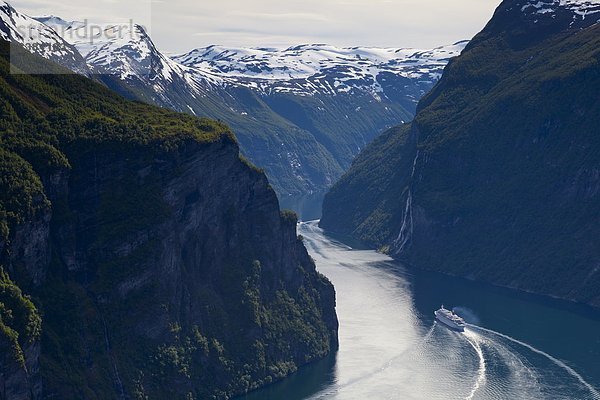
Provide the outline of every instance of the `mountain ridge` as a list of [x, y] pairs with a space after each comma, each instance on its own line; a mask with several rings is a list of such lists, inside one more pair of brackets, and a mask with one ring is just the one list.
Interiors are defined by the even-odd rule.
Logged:
[[[179, 64], [159, 51], [146, 33], [132, 24], [123, 39], [109, 42], [98, 41], [92, 46], [79, 42], [80, 53], [85, 54], [94, 78], [125, 97], [200, 116], [205, 116], [224, 121], [236, 132], [243, 153], [255, 164], [264, 169], [281, 199], [325, 191], [343, 173], [357, 153], [369, 143], [378, 132], [413, 118], [417, 102], [434, 84], [449, 57], [458, 53], [464, 43], [442, 49], [436, 54], [424, 52], [422, 60], [412, 51], [390, 58], [382, 71], [373, 60], [347, 59], [340, 63], [327, 63], [326, 67], [307, 77], [293, 80], [251, 80], [228, 76], [219, 70], [218, 65], [206, 60], [194, 67]], [[73, 22], [47, 17], [41, 19], [61, 26], [71, 26]], [[304, 45], [286, 50], [298, 52], [308, 51]], [[77, 29], [67, 28], [63, 33], [73, 33]], [[316, 59], [327, 59], [326, 55]]]
[[[452, 45], [443, 46], [430, 50], [403, 48], [351, 47], [347, 48], [330, 46], [325, 44], [308, 44], [295, 46], [284, 49], [238, 48], [218, 46], [214, 45], [196, 49], [184, 54], [170, 57], [183, 65], [196, 68], [200, 67], [230, 80], [225, 83], [242, 85], [266, 93], [290, 91], [300, 95], [310, 95], [320, 91], [333, 94], [355, 90], [363, 90], [375, 94], [384, 92], [376, 77], [380, 74], [391, 73], [404, 77], [433, 82], [438, 79], [448, 60], [452, 57], [458, 55], [466, 42], [458, 42]], [[315, 86], [316, 76], [325, 75], [325, 72], [337, 74], [331, 85]], [[312, 81], [313, 85], [301, 84], [302, 79]], [[291, 81], [295, 85], [285, 85]]]

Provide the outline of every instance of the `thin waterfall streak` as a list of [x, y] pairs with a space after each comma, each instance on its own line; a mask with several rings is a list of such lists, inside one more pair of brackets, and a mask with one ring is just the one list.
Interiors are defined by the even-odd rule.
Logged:
[[414, 225], [412, 211], [412, 189], [411, 187], [414, 176], [416, 172], [416, 168], [420, 153], [417, 150], [413, 164], [410, 178], [408, 184], [408, 191], [406, 204], [405, 209], [403, 216], [403, 220], [400, 231], [398, 237], [395, 242], [397, 249], [396, 253], [399, 254], [403, 252], [406, 246], [412, 237]]
[[118, 390], [121, 400], [126, 398], [123, 384], [120, 376], [118, 367], [114, 356], [112, 350], [109, 339], [108, 328], [105, 320], [104, 315], [101, 314], [101, 319], [103, 324], [105, 343], [107, 353], [112, 365], [114, 374], [115, 384]]
[[395, 243], [399, 246], [399, 254], [403, 249], [409, 237], [407, 231], [413, 227], [408, 226], [412, 221], [410, 215], [412, 212], [412, 193], [409, 189], [405, 209], [403, 216], [403, 220], [399, 235]]

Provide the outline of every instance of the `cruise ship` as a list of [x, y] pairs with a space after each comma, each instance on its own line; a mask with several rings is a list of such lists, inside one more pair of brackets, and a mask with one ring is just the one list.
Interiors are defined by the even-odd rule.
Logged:
[[457, 331], [464, 332], [465, 326], [465, 322], [462, 318], [457, 315], [452, 311], [445, 309], [443, 304], [440, 309], [434, 312], [436, 319], [448, 327], [452, 329]]

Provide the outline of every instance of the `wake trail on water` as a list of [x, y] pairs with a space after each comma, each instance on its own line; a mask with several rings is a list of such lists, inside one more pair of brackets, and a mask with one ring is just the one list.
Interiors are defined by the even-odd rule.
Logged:
[[465, 337], [469, 343], [473, 348], [478, 356], [479, 360], [478, 376], [469, 395], [464, 400], [472, 400], [479, 389], [485, 384], [486, 380], [486, 363], [483, 351], [478, 337], [471, 332], [464, 332]]
[[425, 344], [427, 343], [433, 334], [435, 328], [437, 324], [434, 320], [434, 323], [430, 329], [428, 331], [423, 338], [422, 343]]
[[[448, 336], [435, 320], [431, 326], [416, 324], [408, 348], [390, 346], [390, 350], [358, 373], [351, 373], [333, 384], [314, 393], [309, 399], [356, 398], [355, 393], [367, 390], [370, 385], [381, 384], [394, 387], [389, 381], [396, 374], [409, 389], [417, 390], [420, 381], [419, 368], [424, 370], [423, 377], [431, 370], [442, 373], [437, 386], [431, 386], [431, 398], [441, 398], [448, 390], [460, 392], [459, 396], [465, 400], [510, 398], [517, 399], [546, 399], [548, 393], [565, 393], [562, 398], [566, 399], [573, 398], [573, 392], [579, 392], [578, 398], [600, 400], [600, 391], [589, 383], [569, 365], [553, 356], [526, 343], [502, 333], [479, 326], [474, 312], [461, 307], [461, 313], [467, 313], [474, 324], [468, 324], [464, 334]], [[352, 282], [361, 283], [363, 278], [371, 282], [367, 287], [373, 290], [377, 305], [387, 309], [390, 304], [403, 304], [408, 300], [389, 293], [410, 293], [392, 277], [405, 272], [381, 268], [389, 261], [385, 257], [366, 251], [354, 249], [326, 236], [315, 221], [301, 223], [298, 231], [306, 237], [305, 245], [320, 267], [327, 271], [353, 278]], [[544, 362], [545, 367], [534, 366], [541, 358], [531, 357], [532, 352], [550, 361], [556, 368]], [[451, 366], [448, 373], [437, 368], [441, 365]], [[546, 376], [550, 381], [551, 386], [546, 386]], [[544, 373], [548, 366], [553, 372]], [[416, 373], [417, 377], [412, 380], [411, 375]], [[445, 390], [436, 392], [438, 386]], [[464, 363], [456, 362], [463, 357]], [[410, 368], [402, 365], [409, 364]]]
[[466, 324], [471, 328], [485, 332], [502, 338], [526, 348], [531, 351], [546, 358], [559, 367], [565, 370], [570, 375], [579, 381], [589, 392], [595, 400], [600, 400], [600, 393], [578, 373], [569, 366], [563, 362], [549, 354], [530, 345], [529, 344], [496, 331], [478, 326], [476, 325]]

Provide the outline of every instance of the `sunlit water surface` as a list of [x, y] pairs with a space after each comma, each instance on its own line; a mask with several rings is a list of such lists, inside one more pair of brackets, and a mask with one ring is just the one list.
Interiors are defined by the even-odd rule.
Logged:
[[[302, 369], [291, 378], [245, 397], [250, 400], [338, 399], [342, 400], [389, 399], [599, 399], [600, 365], [600, 314], [588, 308], [510, 291], [438, 274], [407, 269], [385, 256], [369, 250], [356, 250], [325, 235], [315, 221], [299, 225], [300, 233], [319, 270], [334, 283], [337, 294], [337, 310], [340, 322], [340, 350], [330, 357]], [[454, 332], [435, 322], [432, 312], [442, 304], [452, 307], [470, 323], [465, 333]]]

